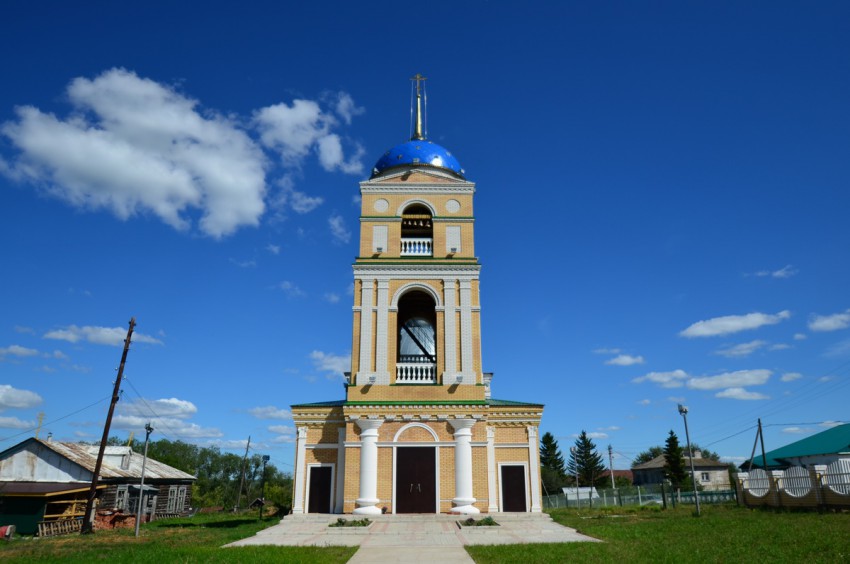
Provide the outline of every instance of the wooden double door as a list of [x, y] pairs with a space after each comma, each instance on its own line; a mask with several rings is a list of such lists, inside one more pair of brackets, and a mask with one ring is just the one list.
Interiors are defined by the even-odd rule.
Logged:
[[396, 513], [437, 513], [436, 488], [436, 447], [396, 447], [396, 470], [395, 509]]

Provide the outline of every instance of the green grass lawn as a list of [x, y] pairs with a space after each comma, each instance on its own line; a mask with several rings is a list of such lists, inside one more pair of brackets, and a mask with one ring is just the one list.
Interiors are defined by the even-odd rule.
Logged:
[[667, 509], [576, 510], [560, 509], [550, 511], [554, 520], [604, 542], [597, 543], [543, 544], [496, 546], [471, 546], [466, 549], [477, 563], [521, 562], [525, 564], [563, 562], [729, 562], [820, 562], [829, 563], [850, 562], [850, 514], [827, 514], [754, 510], [732, 506], [706, 506], [699, 518], [694, 517], [690, 508]]
[[133, 529], [101, 531], [83, 536], [76, 534], [44, 539], [19, 537], [8, 543], [0, 542], [0, 561], [53, 562], [154, 562], [158, 564], [209, 562], [242, 562], [252, 564], [266, 562], [309, 563], [343, 563], [348, 561], [357, 549], [348, 547], [279, 547], [275, 546], [220, 548], [225, 544], [254, 535], [258, 531], [279, 522], [278, 518], [268, 518], [260, 524], [256, 515], [215, 514], [211, 515], [197, 515], [191, 518], [161, 520], [142, 526], [139, 539], [135, 538]]

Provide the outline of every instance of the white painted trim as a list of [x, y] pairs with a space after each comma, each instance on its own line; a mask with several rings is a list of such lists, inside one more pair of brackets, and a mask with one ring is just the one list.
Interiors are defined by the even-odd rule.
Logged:
[[345, 448], [346, 428], [342, 427], [338, 429], [337, 458], [338, 469], [339, 468], [343, 470], [337, 472], [336, 495], [335, 513], [342, 513], [344, 504], [344, 487], [345, 465]]
[[396, 215], [402, 217], [404, 209], [408, 207], [416, 204], [420, 204], [426, 206], [430, 211], [431, 216], [437, 215], [437, 211], [433, 204], [426, 200], [419, 198], [414, 198], [406, 200], [397, 208]]
[[372, 356], [371, 355], [373, 347], [372, 338], [372, 314], [373, 294], [375, 279], [363, 279], [361, 293], [361, 315], [360, 319], [359, 368], [355, 380], [356, 384], [361, 385], [366, 384], [366, 380], [371, 373]]
[[540, 487], [539, 446], [538, 431], [538, 427], [532, 425], [527, 426], [530, 469], [530, 482], [529, 486], [531, 490], [531, 512], [540, 513], [542, 509]]
[[304, 496], [305, 482], [305, 466], [307, 427], [301, 426], [297, 428], [296, 442], [294, 498], [293, 503], [293, 514], [300, 514], [305, 512], [305, 500]]
[[435, 443], [439, 442], [439, 437], [435, 432], [430, 426], [423, 423], [413, 422], [405, 425], [400, 428], [397, 432], [393, 438], [393, 443], [398, 442], [398, 438], [409, 428], [422, 428], [429, 432], [433, 438]]
[[308, 450], [314, 450], [331, 449], [335, 449], [339, 446], [336, 444], [321, 443], [319, 444], [309, 444], [304, 447]]
[[528, 463], [523, 461], [512, 462], [506, 461], [498, 463], [498, 473], [499, 485], [498, 490], [499, 500], [498, 504], [499, 508], [499, 512], [504, 512], [503, 495], [503, 489], [504, 485], [502, 473], [502, 466], [522, 466], [524, 470], [525, 499], [526, 503], [526, 512], [530, 512], [529, 477]]
[[389, 282], [389, 278], [381, 278], [377, 280], [377, 311], [376, 334], [375, 338], [376, 360], [375, 370], [376, 374], [376, 384], [385, 385], [390, 385], [388, 354], [389, 333], [388, 322], [388, 304]]
[[457, 356], [456, 337], [457, 333], [456, 320], [456, 301], [457, 283], [455, 279], [451, 278], [443, 278], [444, 290], [444, 347], [445, 370], [442, 376], [442, 385], [450, 385], [456, 383], [457, 375]]
[[413, 290], [422, 290], [433, 298], [436, 306], [443, 306], [439, 293], [430, 286], [421, 282], [411, 282], [404, 285], [397, 290], [393, 296], [391, 303], [391, 308], [395, 308], [397, 311], [399, 299], [406, 293]]
[[335, 485], [336, 479], [336, 467], [335, 463], [309, 463], [307, 466], [307, 479], [305, 501], [304, 513], [308, 513], [310, 495], [310, 480], [311, 482], [310, 471], [312, 467], [332, 467], [330, 486], [331, 488], [331, 494], [329, 497], [329, 503], [328, 512], [332, 514], [335, 500], [335, 495], [336, 489]]
[[495, 453], [495, 427], [491, 426], [486, 426], [487, 446], [487, 464], [488, 486], [488, 512], [491, 513], [498, 511], [497, 484], [497, 471]]

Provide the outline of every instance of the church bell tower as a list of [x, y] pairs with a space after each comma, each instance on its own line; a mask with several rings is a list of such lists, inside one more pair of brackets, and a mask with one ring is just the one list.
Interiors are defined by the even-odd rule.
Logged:
[[503, 511], [541, 511], [538, 431], [543, 405], [490, 398], [491, 374], [483, 372], [480, 331], [479, 265], [474, 246], [473, 184], [453, 154], [427, 138], [425, 78], [418, 74], [412, 78], [410, 139], [384, 152], [360, 187], [361, 202], [359, 250], [353, 266], [354, 284], [351, 369], [346, 375], [345, 400], [293, 405], [292, 414], [297, 429], [293, 513], [352, 513], [364, 515], [387, 513], [441, 513], [472, 514]]

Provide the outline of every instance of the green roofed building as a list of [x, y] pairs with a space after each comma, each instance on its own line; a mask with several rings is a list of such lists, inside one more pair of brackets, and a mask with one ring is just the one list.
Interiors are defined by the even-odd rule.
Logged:
[[[765, 453], [764, 458], [760, 455], [753, 458], [752, 463], [753, 468], [776, 469], [784, 469], [793, 466], [829, 465], [838, 460], [850, 461], [850, 424], [842, 424], [774, 450]], [[740, 465], [743, 470], [750, 466], [749, 460]]]

